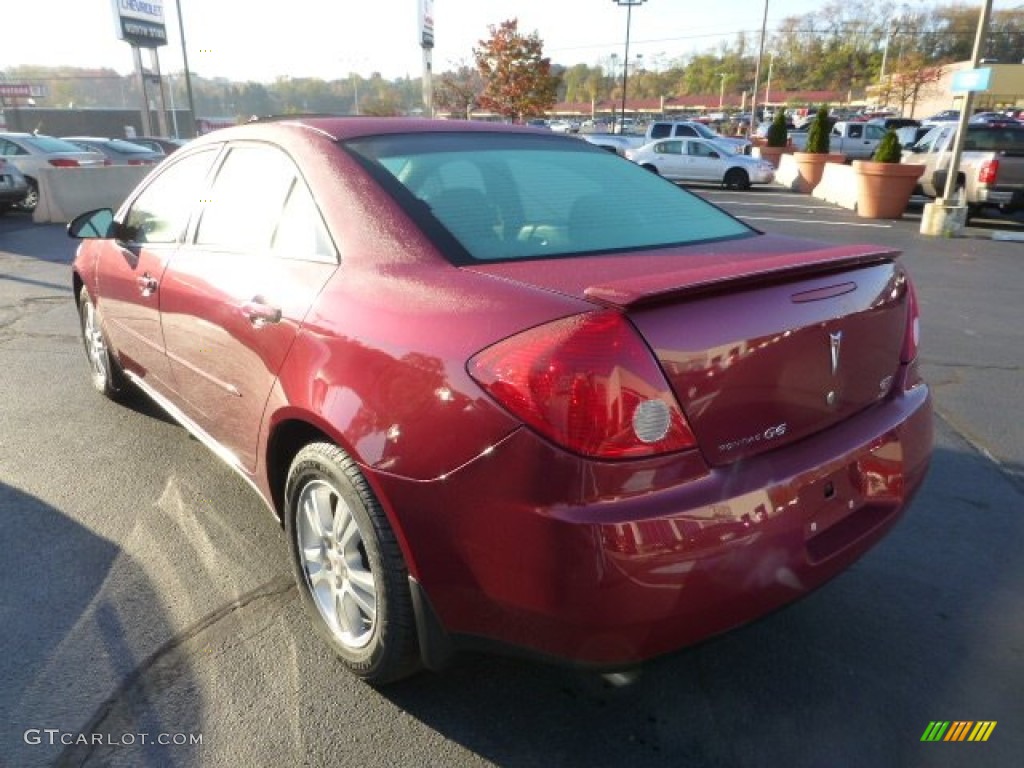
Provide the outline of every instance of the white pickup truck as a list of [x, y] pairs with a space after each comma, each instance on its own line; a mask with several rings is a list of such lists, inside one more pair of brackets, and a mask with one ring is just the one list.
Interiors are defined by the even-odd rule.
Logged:
[[[835, 123], [831, 130], [829, 137], [829, 153], [844, 154], [848, 160], [861, 160], [870, 159], [887, 130], [882, 125], [866, 122], [839, 121]], [[805, 131], [794, 131], [789, 134], [794, 147], [798, 151], [804, 151], [809, 133]]]
[[643, 135], [597, 133], [593, 134], [580, 134], [580, 138], [591, 143], [622, 155], [628, 150], [638, 148], [650, 142], [666, 138], [699, 138], [713, 140], [720, 145], [729, 148], [734, 154], [744, 153], [751, 142], [741, 137], [727, 137], [719, 135], [702, 123], [694, 121], [676, 121], [660, 120], [651, 122]]
[[[996, 207], [1005, 213], [1024, 209], [1024, 124], [968, 124], [960, 163], [956, 188], [962, 191], [970, 215], [985, 207]], [[911, 147], [903, 152], [902, 163], [924, 165], [925, 171], [920, 180], [921, 191], [927, 196], [936, 197], [944, 194], [952, 152], [952, 146], [958, 127], [956, 123], [944, 123], [936, 126]]]

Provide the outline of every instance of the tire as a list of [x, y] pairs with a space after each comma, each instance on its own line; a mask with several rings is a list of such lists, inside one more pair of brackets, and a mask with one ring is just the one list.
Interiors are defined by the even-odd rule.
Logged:
[[393, 532], [381, 506], [353, 460], [337, 446], [327, 443], [313, 443], [300, 450], [291, 464], [285, 488], [285, 524], [293, 568], [302, 601], [317, 630], [351, 674], [371, 684], [381, 685], [409, 676], [419, 669], [415, 624], [407, 568]]
[[723, 185], [729, 189], [748, 190], [751, 186], [749, 176], [745, 170], [738, 168], [732, 168], [727, 171], [723, 180]]
[[28, 191], [25, 196], [20, 202], [16, 203], [14, 207], [22, 211], [29, 212], [33, 212], [37, 206], [39, 201], [39, 196], [38, 185], [36, 181], [29, 177], [25, 177], [28, 184]]
[[81, 335], [91, 369], [91, 378], [93, 386], [98, 392], [111, 399], [116, 400], [122, 396], [126, 387], [126, 381], [123, 373], [110, 352], [109, 346], [103, 333], [99, 316], [88, 290], [83, 287], [79, 295], [78, 305]]
[[640, 167], [656, 175], [660, 175], [660, 173], [656, 166], [649, 164], [644, 164]]

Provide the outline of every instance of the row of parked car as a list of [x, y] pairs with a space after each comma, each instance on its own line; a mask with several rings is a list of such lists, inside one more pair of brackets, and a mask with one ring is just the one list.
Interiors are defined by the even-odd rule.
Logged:
[[155, 165], [184, 144], [184, 140], [159, 137], [137, 137], [130, 140], [111, 138], [76, 136], [60, 138], [36, 133], [0, 133], [0, 214], [12, 208], [28, 211], [33, 211], [38, 203], [38, 176], [42, 169], [52, 167], [86, 167], [120, 165]]

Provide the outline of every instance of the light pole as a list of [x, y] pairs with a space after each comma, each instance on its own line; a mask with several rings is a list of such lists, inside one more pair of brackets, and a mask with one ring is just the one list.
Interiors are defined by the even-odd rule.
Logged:
[[609, 66], [611, 75], [611, 82], [609, 88], [609, 100], [612, 104], [611, 111], [611, 117], [612, 121], [611, 128], [611, 132], [615, 134], [616, 120], [616, 111], [613, 99], [613, 93], [615, 82], [617, 78], [617, 69], [618, 53], [611, 53], [609, 56], [610, 62]]
[[196, 136], [198, 123], [196, 114], [188, 62], [183, 18], [182, 16], [180, 0], [176, 0], [176, 4], [181, 42], [186, 90], [191, 120], [190, 138]]
[[776, 52], [770, 52], [770, 60], [766, 82], [764, 102], [764, 108], [767, 109], [770, 101], [770, 94], [771, 82], [773, 71], [774, 60], [776, 56]]
[[629, 50], [631, 19], [631, 13], [632, 7], [640, 5], [647, 0], [613, 0], [617, 5], [627, 7], [627, 21], [625, 47], [623, 63], [623, 82], [622, 103], [621, 110], [622, 126], [624, 129], [624, 122], [626, 105]]
[[724, 97], [725, 81], [727, 77], [727, 73], [719, 73], [720, 81], [720, 89], [719, 108], [719, 112], [723, 112], [724, 108]]
[[757, 122], [757, 94], [759, 86], [761, 64], [763, 57], [765, 41], [768, 10], [768, 0], [765, 0], [758, 55], [755, 70], [755, 75], [754, 86], [752, 90], [751, 116], [748, 128], [748, 137], [752, 137], [756, 128]]

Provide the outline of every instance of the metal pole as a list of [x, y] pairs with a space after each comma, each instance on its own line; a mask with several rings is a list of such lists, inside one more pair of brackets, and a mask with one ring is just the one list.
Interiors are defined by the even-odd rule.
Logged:
[[[625, 47], [625, 55], [623, 63], [623, 89], [620, 114], [620, 133], [622, 133], [625, 127], [625, 116], [627, 93], [628, 66], [631, 22], [631, 10], [634, 5], [639, 5], [647, 0], [613, 0], [618, 6], [627, 6], [627, 23]], [[613, 133], [614, 131], [614, 108], [613, 110]]]
[[177, 11], [182, 52], [187, 97], [191, 120], [190, 138], [197, 135], [197, 118], [194, 101], [188, 62], [187, 51], [183, 19], [181, 9], [180, 0], [176, 0]]
[[[965, 95], [955, 139], [943, 197], [947, 202], [951, 200], [955, 192], [959, 173], [960, 162], [974, 100], [974, 91], [968, 91]], [[987, 30], [992, 8], [992, 0], [985, 0], [979, 19], [971, 62], [971, 69], [977, 69], [982, 56], [982, 48]]]
[[168, 135], [165, 97], [165, 93], [162, 74], [159, 63], [158, 52], [158, 48], [150, 48], [150, 57], [151, 65], [155, 73], [156, 80], [159, 90], [159, 107], [157, 116], [159, 135], [163, 137]]
[[755, 69], [755, 77], [751, 103], [751, 116], [747, 132], [749, 137], [753, 136], [757, 123], [757, 93], [759, 88], [761, 63], [763, 58], [763, 54], [765, 41], [768, 9], [768, 0], [765, 0], [758, 56]]
[[140, 113], [142, 135], [152, 135], [151, 121], [150, 117], [148, 96], [146, 86], [146, 77], [142, 62], [141, 52], [139, 47], [135, 45], [131, 45], [134, 62], [141, 89], [141, 115]]
[[624, 57], [623, 68], [623, 85], [622, 104], [620, 113], [621, 117], [621, 128], [620, 133], [625, 133], [625, 118], [627, 95], [627, 85], [631, 18], [631, 10], [633, 3], [627, 4], [627, 26]]

